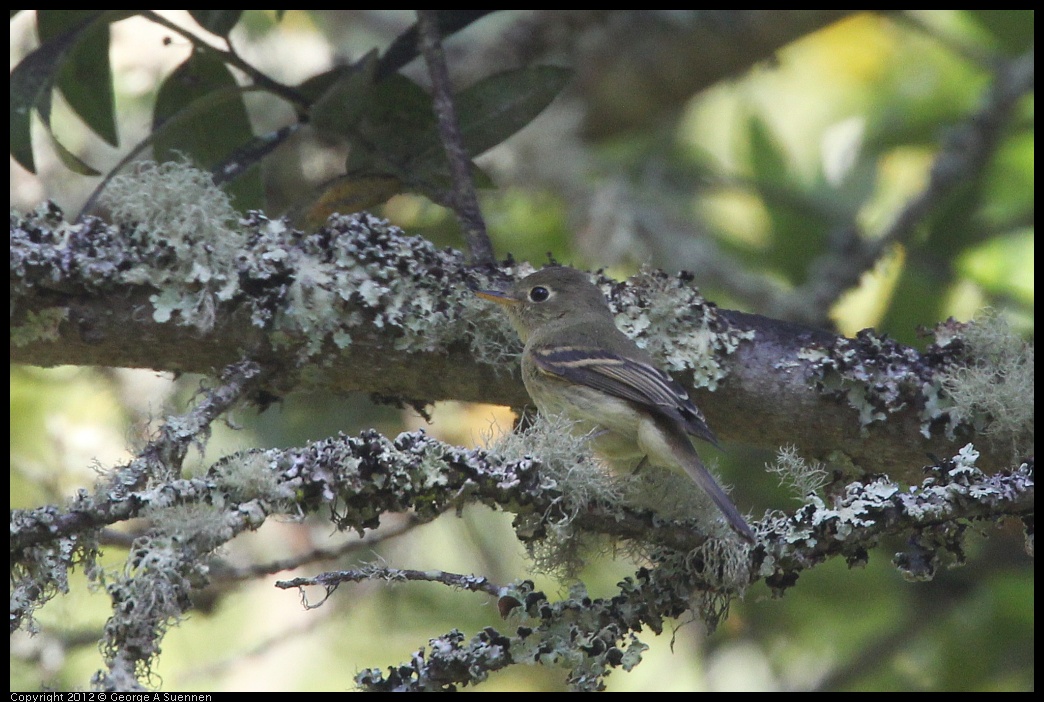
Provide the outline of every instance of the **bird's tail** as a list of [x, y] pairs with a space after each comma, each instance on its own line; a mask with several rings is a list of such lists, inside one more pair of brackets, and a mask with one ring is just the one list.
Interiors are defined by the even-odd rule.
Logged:
[[687, 474], [711, 499], [725, 517], [730, 528], [743, 540], [752, 544], [756, 542], [755, 534], [739, 511], [705, 466], [698, 454], [686, 437], [672, 436], [672, 447], [685, 459], [679, 461]]

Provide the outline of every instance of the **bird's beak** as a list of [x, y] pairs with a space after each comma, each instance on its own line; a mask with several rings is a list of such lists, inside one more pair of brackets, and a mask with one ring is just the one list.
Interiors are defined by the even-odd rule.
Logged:
[[519, 301], [506, 292], [498, 290], [473, 290], [474, 294], [479, 297], [504, 305], [516, 305]]

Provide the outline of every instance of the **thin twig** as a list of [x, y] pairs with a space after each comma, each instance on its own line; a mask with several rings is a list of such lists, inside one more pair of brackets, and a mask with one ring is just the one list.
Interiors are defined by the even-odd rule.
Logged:
[[289, 558], [273, 560], [241, 567], [235, 567], [224, 561], [210, 564], [214, 582], [227, 582], [254, 579], [260, 576], [287, 570], [292, 570], [317, 561], [332, 561], [362, 550], [371, 550], [384, 541], [401, 535], [427, 522], [413, 513], [406, 513], [398, 523], [387, 527], [383, 525], [379, 529], [368, 533], [360, 539], [350, 541], [333, 548], [318, 548]]
[[464, 146], [452, 97], [451, 86], [439, 29], [437, 10], [418, 10], [418, 27], [420, 31], [420, 43], [432, 83], [434, 108], [440, 137], [448, 158], [453, 184], [453, 191], [450, 198], [465, 235], [471, 264], [494, 264], [495, 258], [494, 253], [478, 203], [477, 197], [471, 177], [471, 161]]
[[477, 592], [484, 592], [493, 596], [499, 596], [503, 588], [493, 583], [483, 576], [463, 575], [440, 570], [425, 570], [401, 569], [372, 565], [363, 568], [328, 572], [312, 578], [296, 578], [286, 581], [279, 581], [275, 584], [278, 589], [289, 589], [312, 585], [332, 586], [344, 582], [358, 582], [366, 580], [413, 581], [437, 582], [452, 587]]
[[[184, 458], [191, 446], [202, 444], [215, 420], [259, 386], [262, 370], [255, 361], [243, 361], [229, 365], [222, 373], [219, 384], [208, 390], [192, 409], [184, 414], [170, 417], [158, 431], [158, 435], [143, 448], [132, 462], [113, 472], [109, 480], [97, 487], [92, 498], [84, 493], [75, 508], [60, 512], [44, 507], [35, 519], [28, 511], [22, 529], [13, 529], [9, 540], [13, 559], [17, 551], [78, 534], [86, 530], [116, 523], [137, 516], [149, 501], [140, 495], [131, 498], [127, 495], [137, 493], [150, 483], [161, 484], [166, 480], [165, 499], [172, 499], [176, 495], [190, 502], [204, 484], [201, 480], [179, 480]], [[45, 518], [40, 515], [50, 512]]]
[[[308, 609], [318, 608], [330, 597], [340, 584], [346, 582], [359, 582], [368, 580], [403, 581], [423, 581], [440, 583], [454, 588], [477, 592], [483, 592], [494, 597], [500, 596], [504, 589], [482, 576], [464, 575], [438, 570], [428, 570], [398, 569], [375, 565], [371, 565], [358, 569], [326, 572], [312, 578], [295, 578], [291, 580], [277, 581], [274, 585], [280, 589], [301, 589], [303, 605]], [[307, 602], [304, 588], [309, 586], [319, 586], [325, 588], [325, 594], [321, 601], [311, 604]]]
[[223, 50], [205, 41], [201, 38], [155, 12], [147, 10], [142, 12], [143, 17], [155, 23], [165, 27], [187, 39], [193, 46], [195, 50], [210, 51], [218, 55], [222, 61], [241, 70], [246, 74], [259, 86], [281, 97], [299, 108], [309, 107], [310, 102], [305, 96], [295, 89], [279, 82], [254, 67], [237, 54], [227, 38], [225, 42], [229, 49]]

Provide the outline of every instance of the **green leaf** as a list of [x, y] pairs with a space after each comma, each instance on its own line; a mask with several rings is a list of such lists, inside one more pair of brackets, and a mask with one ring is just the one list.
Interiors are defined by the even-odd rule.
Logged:
[[49, 131], [50, 94], [58, 75], [61, 63], [74, 46], [80, 32], [93, 18], [85, 18], [80, 24], [66, 32], [43, 43], [20, 62], [11, 73], [9, 81], [10, 113], [10, 154], [17, 162], [31, 172], [36, 172], [32, 151], [31, 128], [31, 111], [38, 108]]
[[306, 100], [309, 105], [313, 104], [343, 76], [351, 71], [353, 67], [344, 65], [334, 67], [322, 73], [310, 77], [295, 86], [294, 90]]
[[359, 122], [353, 144], [352, 160], [357, 157], [355, 152], [360, 148], [375, 157], [377, 161], [404, 177], [408, 177], [411, 164], [416, 154], [437, 140], [431, 97], [418, 85], [401, 74], [395, 74], [374, 85], [371, 97]]
[[303, 92], [306, 96], [320, 85], [318, 79], [333, 78], [332, 82], [320, 95], [310, 110], [311, 125], [320, 133], [342, 137], [350, 137], [355, 133], [356, 125], [367, 108], [374, 85], [374, 73], [377, 61], [377, 53], [374, 49], [349, 69], [335, 69], [336, 73], [329, 72], [311, 79]]
[[37, 14], [37, 26], [40, 38], [44, 42], [80, 27], [72, 46], [62, 61], [56, 83], [71, 108], [90, 129], [112, 146], [119, 145], [115, 114], [115, 102], [112, 73], [109, 58], [110, 38], [109, 27], [111, 22], [125, 18], [125, 14], [116, 15], [94, 11], [40, 10]]
[[496, 74], [480, 81], [457, 95], [456, 102], [459, 125], [468, 154], [474, 157], [499, 144], [536, 118], [560, 92], [571, 78], [572, 72], [568, 69], [549, 66], [533, 66]]
[[[431, 97], [420, 87], [397, 73], [374, 86], [369, 106], [358, 123], [358, 138], [353, 140], [353, 149], [346, 165], [348, 171], [390, 173], [429, 195], [447, 189], [451, 182], [444, 147], [438, 135]], [[538, 115], [560, 91], [570, 77], [569, 70], [553, 67], [530, 67], [495, 75], [481, 81], [460, 93], [456, 99], [459, 124], [465, 148], [469, 156], [475, 156], [502, 142]], [[472, 164], [472, 171], [480, 188], [492, 186], [490, 179]]]
[[189, 13], [197, 23], [214, 34], [227, 38], [228, 35], [238, 22], [243, 12], [242, 10], [214, 10], [210, 11], [196, 10], [188, 10]]
[[[173, 160], [184, 154], [201, 167], [209, 168], [218, 163], [241, 145], [252, 141], [253, 135], [243, 99], [244, 89], [238, 85], [229, 69], [217, 55], [210, 51], [198, 49], [160, 85], [153, 114], [153, 143], [156, 160], [160, 162]], [[255, 171], [253, 178], [241, 178], [229, 188], [237, 207], [259, 207], [264, 200], [259, 175]]]
[[751, 156], [751, 164], [754, 177], [758, 182], [781, 183], [793, 182], [788, 157], [778, 140], [764, 120], [757, 116], [752, 116], [749, 123], [749, 129]]
[[[558, 94], [571, 77], [571, 71], [557, 67], [538, 66], [520, 69], [491, 76], [460, 93], [457, 98], [458, 121], [466, 152], [473, 158], [501, 143], [535, 119]], [[432, 158], [440, 162], [443, 160], [432, 154]]]
[[1033, 45], [1035, 35], [1034, 24], [1035, 12], [1030, 10], [993, 9], [995, 10], [964, 10], [980, 26], [987, 31], [995, 39], [997, 44], [996, 48], [1008, 56], [1018, 55]]
[[187, 153], [203, 164], [213, 161], [215, 153], [227, 151], [229, 145], [244, 141], [243, 125], [246, 115], [240, 95], [236, 92], [235, 104], [222, 104], [228, 114], [222, 114], [213, 109], [215, 105], [203, 103], [198, 106], [207, 108], [189, 111], [201, 99], [218, 90], [234, 93], [239, 87], [231, 72], [222, 60], [213, 52], [197, 49], [170, 75], [160, 84], [153, 113], [154, 149], [158, 161], [170, 160], [174, 151]]
[[758, 189], [771, 223], [772, 243], [770, 250], [761, 252], [759, 256], [795, 283], [803, 282], [808, 273], [808, 262], [821, 252], [829, 224], [829, 212], [816, 212], [814, 207], [806, 206], [807, 196], [801, 189], [801, 180], [791, 166], [790, 158], [771, 129], [760, 117], [754, 116], [749, 122], [750, 144], [750, 157], [754, 183]]
[[56, 154], [64, 165], [70, 170], [78, 174], [88, 176], [97, 176], [102, 174], [85, 162], [68, 149], [51, 133], [51, 142]]

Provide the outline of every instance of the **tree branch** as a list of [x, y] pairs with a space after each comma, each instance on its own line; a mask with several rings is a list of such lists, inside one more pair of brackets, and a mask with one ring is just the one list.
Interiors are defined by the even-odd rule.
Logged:
[[[152, 528], [137, 539], [124, 574], [107, 583], [115, 604], [104, 647], [110, 670], [97, 678], [101, 686], [130, 690], [156, 654], [166, 628], [190, 607], [188, 593], [208, 580], [207, 555], [243, 531], [260, 528], [269, 515], [331, 511], [339, 529], [364, 532], [388, 512], [414, 512], [423, 520], [470, 502], [514, 512], [520, 538], [533, 543], [552, 533], [601, 534], [635, 541], [649, 564], [623, 583], [618, 597], [593, 601], [581, 594], [552, 604], [524, 582], [502, 592], [501, 610], [518, 615], [519, 628], [509, 638], [485, 631], [514, 652], [499, 663], [554, 661], [539, 654], [575, 645], [576, 637], [603, 643], [579, 648], [595, 662], [567, 659], [576, 686], [587, 689], [625, 659], [613, 652], [645, 625], [659, 632], [665, 619], [693, 609], [712, 627], [724, 614], [729, 598], [761, 579], [780, 594], [792, 585], [802, 571], [834, 556], [860, 563], [883, 535], [914, 533], [907, 551], [895, 560], [910, 577], [929, 578], [948, 555], [961, 558], [964, 521], [1032, 515], [1034, 508], [1033, 464], [987, 477], [974, 466], [979, 455], [969, 447], [934, 468], [917, 490], [906, 491], [885, 478], [851, 483], [831, 506], [814, 497], [792, 517], [772, 517], [755, 524], [759, 541], [755, 548], [706, 537], [706, 523], [690, 519], [669, 519], [605, 496], [591, 501], [552, 478], [555, 460], [576, 466], [575, 458], [556, 456], [507, 460], [493, 452], [446, 445], [420, 431], [402, 434], [392, 441], [368, 430], [357, 437], [335, 437], [295, 449], [254, 451], [233, 455], [214, 465], [202, 479], [182, 480], [153, 475], [142, 489], [79, 496], [67, 511], [53, 507], [13, 511], [10, 538], [15, 586], [12, 602], [21, 601], [24, 616], [78, 564], [90, 564], [98, 528], [140, 516], [150, 516]], [[439, 685], [474, 682], [480, 667], [418, 680], [439, 680]], [[168, 454], [181, 440], [165, 430], [153, 451]], [[561, 640], [560, 617], [572, 621], [573, 635]], [[368, 670], [359, 680], [381, 687], [380, 675]], [[114, 474], [137, 476], [136, 461]], [[81, 513], [94, 515], [86, 520], [69, 517]], [[577, 631], [576, 612], [586, 617]]]
[[[307, 235], [253, 213], [222, 235], [220, 248], [199, 239], [193, 226], [184, 234], [111, 227], [94, 218], [73, 226], [55, 209], [45, 209], [11, 219], [12, 362], [139, 367], [205, 373], [248, 356], [274, 372], [266, 376], [264, 390], [278, 395], [316, 383], [338, 392], [362, 391], [413, 402], [453, 399], [523, 406], [529, 402], [517, 372], [518, 341], [498, 312], [469, 293], [462, 256], [401, 232], [370, 216], [335, 216], [321, 230]], [[836, 462], [842, 454], [860, 470], [894, 473], [902, 465], [912, 481], [925, 454], [950, 455], [977, 435], [972, 425], [959, 423], [942, 387], [947, 374], [966, 363], [961, 324], [940, 325], [941, 342], [922, 353], [866, 332], [853, 340], [759, 316], [718, 309], [701, 297], [688, 277], [649, 273], [623, 285], [601, 278], [622, 327], [688, 386], [720, 438], [772, 448], [794, 443], [805, 457]], [[978, 446], [991, 470], [1010, 463], [1000, 441]]]
[[[311, 578], [296, 578], [289, 580], [276, 582], [275, 587], [282, 589], [300, 588], [303, 603], [308, 610], [322, 605], [335, 591], [341, 583], [369, 580], [378, 580], [396, 582], [415, 581], [434, 582], [458, 589], [485, 593], [492, 596], [500, 596], [502, 588], [482, 576], [464, 575], [438, 570], [428, 570], [424, 571], [384, 567], [375, 565], [351, 570], [327, 572]], [[321, 602], [313, 605], [306, 602], [304, 588], [309, 586], [317, 586], [325, 588], [326, 594]]]
[[432, 83], [434, 106], [440, 136], [450, 167], [453, 184], [451, 199], [467, 241], [472, 265], [495, 265], [495, 255], [481, 213], [471, 176], [471, 161], [461, 135], [442, 43], [437, 10], [417, 10], [421, 49], [428, 67]]

